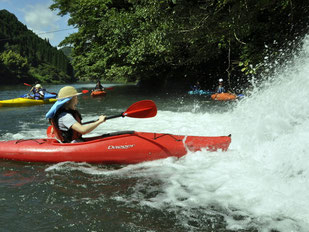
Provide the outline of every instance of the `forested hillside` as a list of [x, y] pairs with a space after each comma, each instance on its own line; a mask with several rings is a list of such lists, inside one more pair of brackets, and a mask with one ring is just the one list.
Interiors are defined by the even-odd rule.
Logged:
[[70, 59], [68, 60], [72, 60], [72, 49], [74, 48], [70, 47], [62, 47], [60, 50]]
[[0, 10], [0, 78], [1, 84], [12, 84], [26, 82], [32, 83], [39, 82], [47, 83], [70, 82], [74, 81], [73, 73], [73, 69], [68, 58], [63, 53], [63, 52], [54, 47], [52, 47], [48, 41], [40, 38], [26, 27], [26, 26], [19, 22], [16, 16], [5, 10]]
[[283, 61], [295, 47], [298, 41], [307, 31], [309, 12], [309, 5], [307, 1], [297, 0], [266, 1], [246, 0], [94, 0], [90, 1], [78, 0], [71, 1], [63, 0], [55, 0], [50, 9], [58, 9], [61, 15], [70, 15], [69, 23], [80, 30], [76, 33], [71, 35], [62, 43], [73, 46], [72, 61], [76, 75], [80, 78], [89, 78], [97, 79], [102, 77], [106, 80], [125, 80], [130, 81], [139, 80], [143, 83], [150, 83], [151, 86], [179, 82], [187, 84], [199, 80], [204, 86], [209, 87], [216, 83], [219, 77], [227, 80], [231, 88], [240, 83], [245, 83], [250, 77], [270, 70], [265, 68], [264, 63], [277, 62]]

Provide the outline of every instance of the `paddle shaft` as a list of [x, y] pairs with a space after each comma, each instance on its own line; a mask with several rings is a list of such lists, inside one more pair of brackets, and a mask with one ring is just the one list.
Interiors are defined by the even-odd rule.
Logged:
[[[34, 87], [32, 85], [25, 83], [23, 84], [30, 87], [32, 87]], [[32, 88], [31, 89], [31, 90], [28, 91], [31, 92]]]
[[[106, 121], [107, 120], [120, 117], [124, 117], [124, 114], [123, 116], [124, 113], [120, 113], [122, 114], [110, 116], [106, 117]], [[89, 121], [82, 123], [83, 125], [86, 124], [92, 123], [97, 121], [99, 120], [91, 120], [93, 121]]]

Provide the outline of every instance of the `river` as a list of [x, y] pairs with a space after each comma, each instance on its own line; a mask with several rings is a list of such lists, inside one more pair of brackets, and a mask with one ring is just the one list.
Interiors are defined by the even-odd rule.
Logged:
[[[305, 39], [304, 46], [300, 54], [283, 67], [279, 68], [277, 74], [266, 79], [261, 86], [255, 88], [240, 101], [226, 103], [212, 101], [206, 97], [194, 97], [181, 93], [176, 93], [142, 91], [133, 85], [114, 85], [114, 90], [109, 90], [105, 98], [91, 98], [88, 93], [80, 96], [78, 107], [85, 121], [96, 119], [99, 114], [113, 115], [123, 112], [133, 103], [140, 100], [149, 99], [153, 100], [159, 109], [156, 117], [147, 119], [119, 118], [107, 121], [94, 130], [89, 136], [122, 130], [130, 130], [191, 135], [216, 136], [232, 134], [232, 142], [227, 152], [213, 152], [201, 151], [189, 154], [179, 159], [171, 158], [132, 165], [105, 165], [69, 162], [53, 164], [1, 161], [0, 172], [0, 231], [174, 231], [297, 231], [302, 232], [309, 231], [309, 108], [309, 40]], [[48, 121], [43, 117], [51, 105], [0, 109], [0, 140], [6, 140], [45, 137]], [[10, 99], [25, 93], [27, 86], [0, 86], [0, 99]], [[93, 84], [73, 84], [79, 91], [93, 88]], [[44, 88], [56, 93], [64, 85], [48, 85]]]

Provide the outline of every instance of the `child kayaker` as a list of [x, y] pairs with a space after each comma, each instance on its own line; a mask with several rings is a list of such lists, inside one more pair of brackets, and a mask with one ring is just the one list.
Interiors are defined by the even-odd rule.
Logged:
[[40, 84], [36, 84], [35, 86], [31, 88], [30, 92], [34, 93], [33, 94], [33, 98], [36, 100], [40, 100], [44, 99], [44, 91], [41, 85]]
[[57, 102], [53, 105], [46, 115], [46, 118], [50, 119], [51, 124], [52, 124], [54, 129], [54, 133], [58, 139], [62, 142], [66, 143], [77, 142], [83, 142], [82, 135], [90, 132], [106, 120], [106, 116], [103, 115], [99, 116], [98, 120], [94, 122], [87, 124], [83, 125], [81, 122], [81, 116], [76, 107], [78, 100], [77, 96], [80, 95], [74, 87], [70, 86], [65, 87], [61, 88], [58, 94]]
[[224, 93], [225, 92], [225, 88], [223, 86], [223, 79], [219, 79], [219, 85], [216, 89], [215, 92], [218, 93]]

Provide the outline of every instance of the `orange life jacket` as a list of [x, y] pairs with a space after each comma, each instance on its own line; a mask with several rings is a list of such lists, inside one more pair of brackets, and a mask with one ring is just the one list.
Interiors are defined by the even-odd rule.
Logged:
[[58, 110], [54, 117], [51, 120], [50, 118], [50, 122], [53, 127], [53, 132], [58, 140], [59, 140], [63, 143], [69, 143], [74, 140], [83, 138], [82, 137], [82, 134], [76, 131], [71, 128], [67, 131], [60, 130], [58, 125], [59, 115], [64, 112], [70, 113], [80, 124], [82, 119], [79, 112], [75, 110], [71, 110], [61, 109], [59, 110]]

